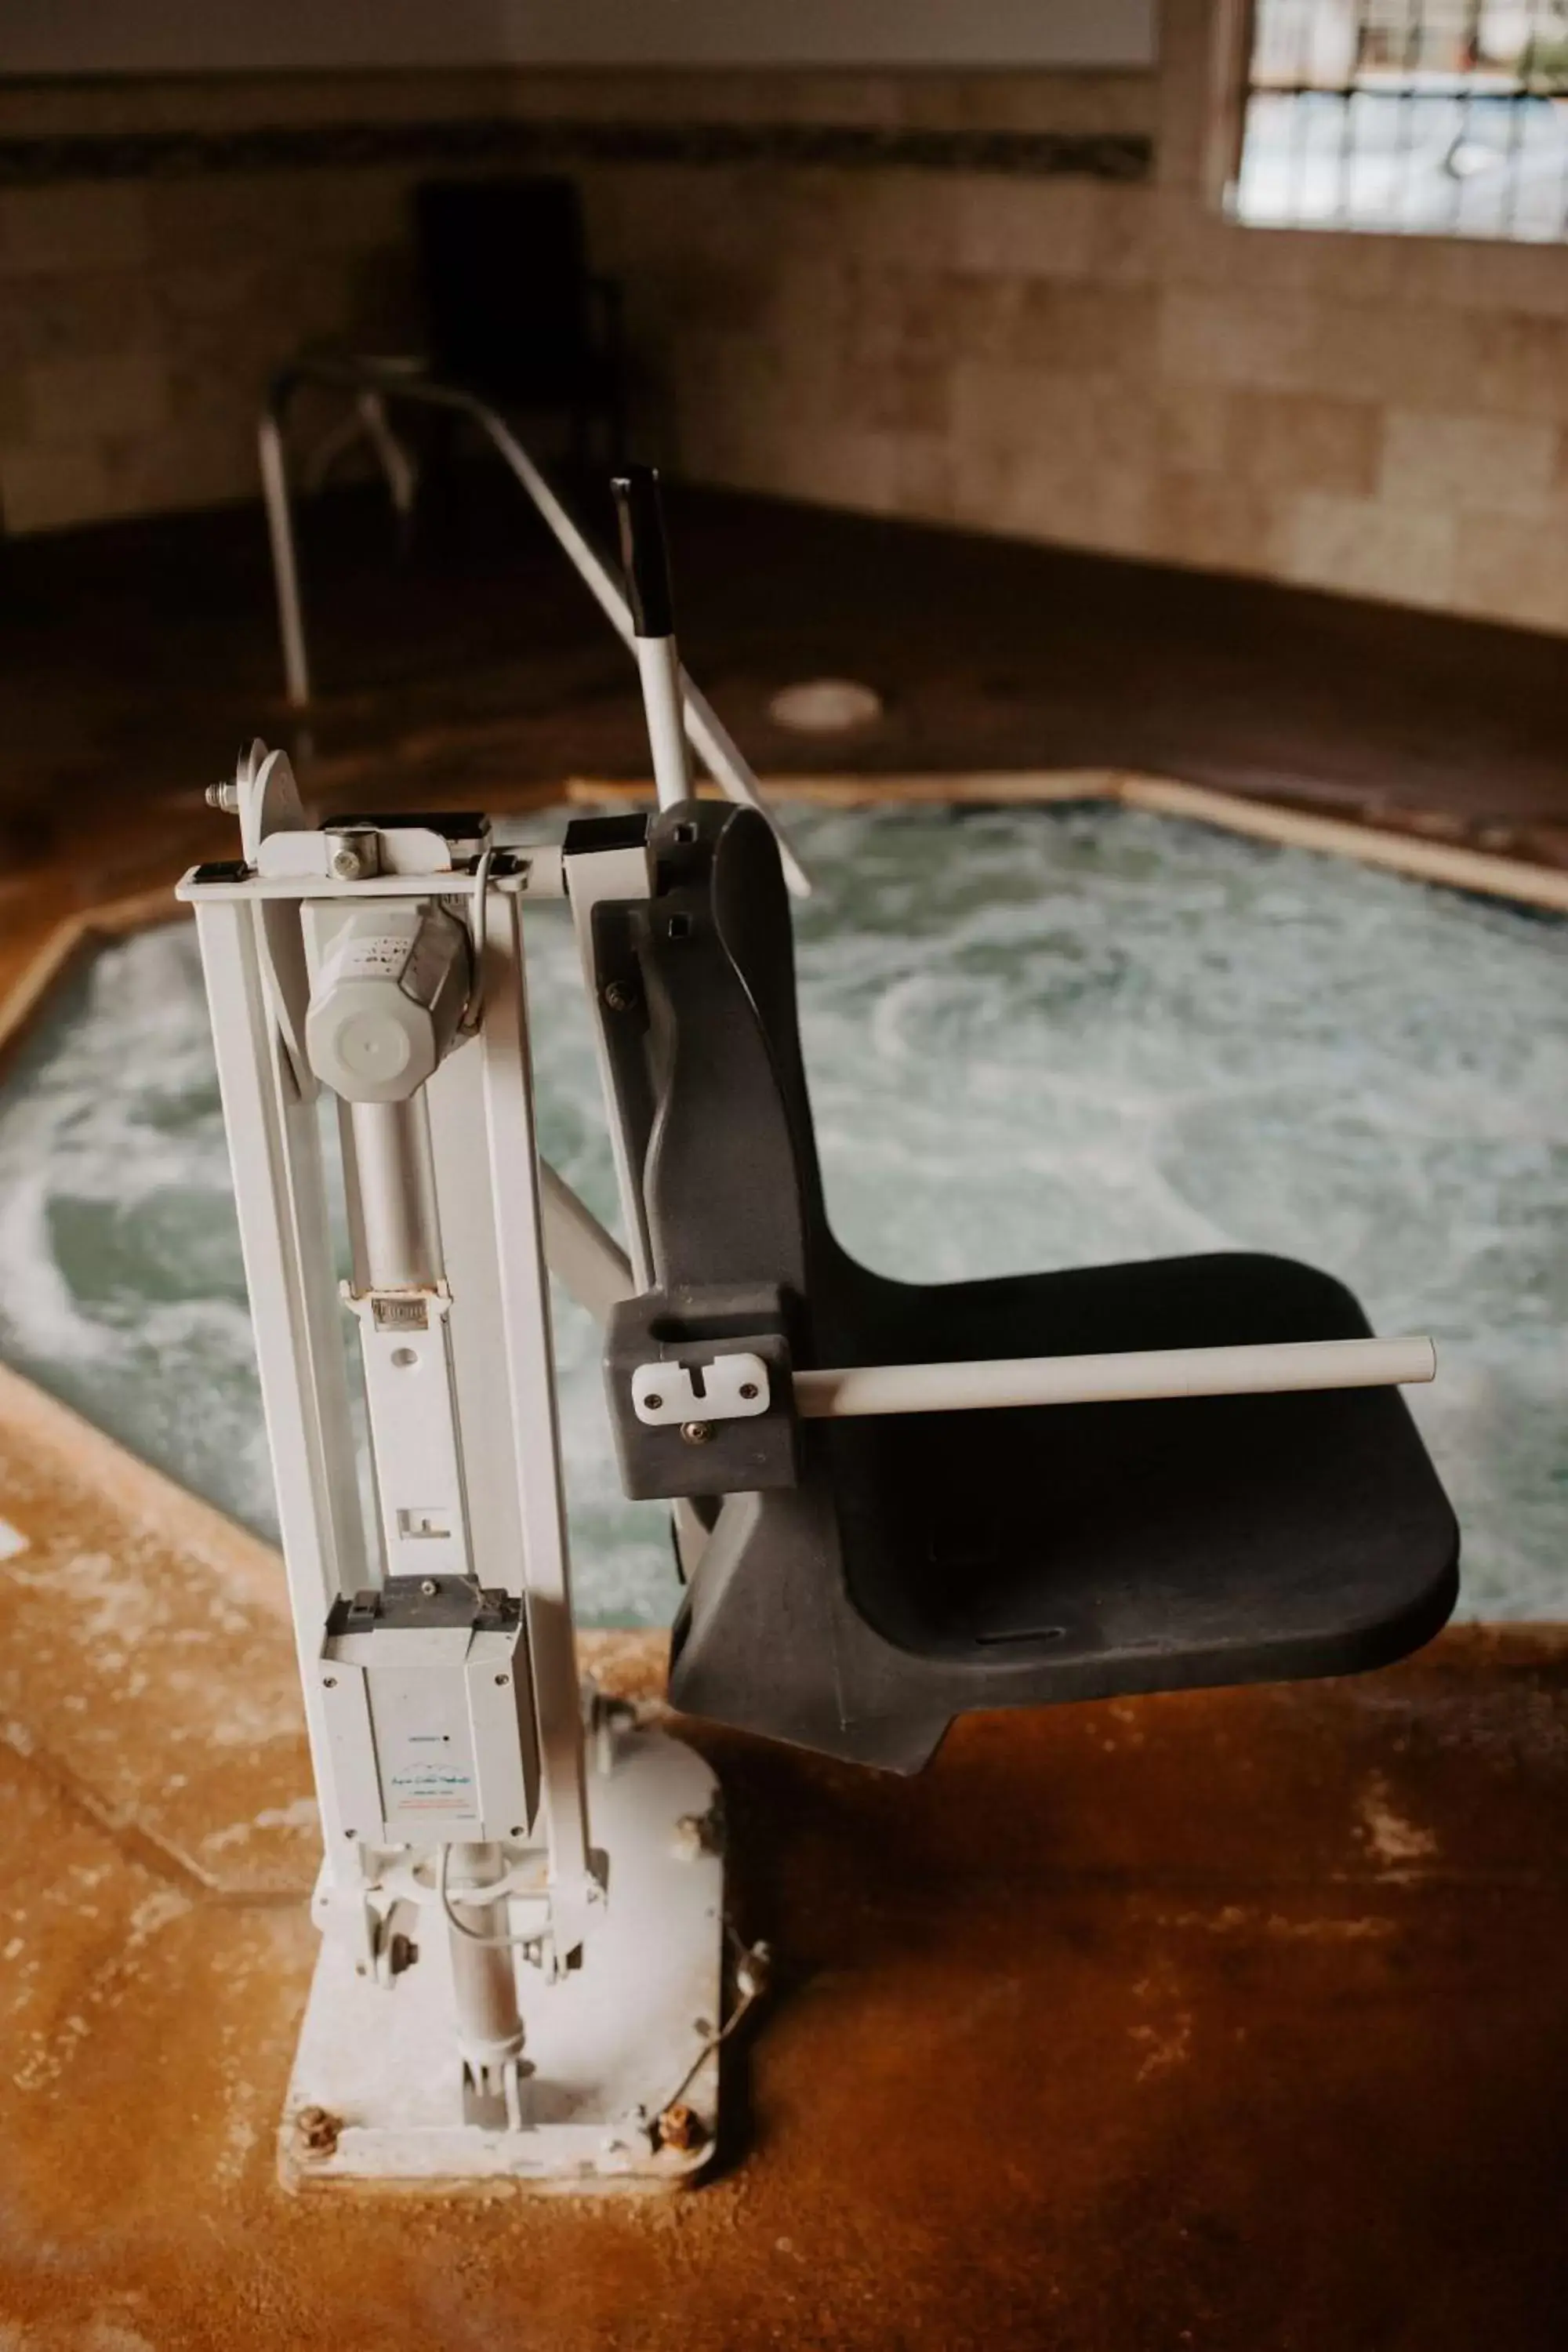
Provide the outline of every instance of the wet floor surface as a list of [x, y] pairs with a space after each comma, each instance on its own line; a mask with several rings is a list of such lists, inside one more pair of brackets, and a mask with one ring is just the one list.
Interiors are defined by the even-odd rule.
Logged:
[[[1363, 1680], [971, 1718], [917, 1781], [866, 1774], [696, 1728], [726, 1788], [737, 1924], [776, 1948], [778, 1990], [731, 2052], [726, 2147], [710, 2183], [668, 2200], [283, 2194], [274, 2182], [274, 2136], [315, 1947], [304, 1904], [319, 1851], [279, 1576], [267, 1555], [142, 1471], [122, 1471], [9, 1375], [0, 1387], [0, 1510], [13, 1532], [0, 1571], [0, 1904], [5, 1963], [0, 1997], [0, 2315], [22, 2352], [186, 2352], [186, 2347], [1062, 2347], [1103, 2352], [1561, 2346], [1568, 2306], [1568, 2025], [1560, 1960], [1568, 1927], [1568, 1635], [1465, 1629], [1399, 1670]], [[622, 1689], [658, 1682], [658, 1636], [601, 1637], [594, 1655]]]

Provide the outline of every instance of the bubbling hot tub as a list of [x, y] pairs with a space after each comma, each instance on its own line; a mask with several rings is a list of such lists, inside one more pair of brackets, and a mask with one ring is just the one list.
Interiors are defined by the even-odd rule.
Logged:
[[[959, 811], [895, 805], [788, 814], [819, 889], [796, 913], [803, 1026], [831, 1212], [852, 1252], [885, 1271], [924, 1281], [1236, 1246], [1305, 1256], [1345, 1279], [1383, 1330], [1432, 1330], [1442, 1358], [1436, 1387], [1410, 1395], [1465, 1528], [1465, 1610], [1475, 1616], [1552, 1617], [1563, 1609], [1568, 1504], [1568, 943], [1563, 920], [1110, 804]], [[199, 965], [189, 929], [170, 923], [104, 949], [64, 986], [0, 1093], [0, 1356], [236, 1518], [273, 1532], [271, 1490]], [[575, 1588], [584, 1622], [662, 1622], [677, 1594], [663, 1507], [622, 1501], [610, 1456], [593, 1325], [557, 1295]], [[614, 1222], [613, 1181], [571, 926], [545, 907], [528, 929], [542, 1145], [599, 1214]]]

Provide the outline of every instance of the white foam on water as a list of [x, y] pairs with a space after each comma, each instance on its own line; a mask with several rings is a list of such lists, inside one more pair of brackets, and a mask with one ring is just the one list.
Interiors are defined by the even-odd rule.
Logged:
[[[1437, 1384], [1408, 1393], [1461, 1515], [1469, 1613], [1554, 1616], [1563, 1608], [1568, 1496], [1568, 929], [1556, 920], [1181, 823], [1100, 806], [993, 812], [795, 810], [789, 818], [820, 887], [796, 912], [804, 1033], [830, 1203], [846, 1244], [883, 1271], [931, 1280], [1240, 1245], [1308, 1257], [1349, 1281], [1384, 1332], [1433, 1331], [1441, 1353]], [[0, 1353], [238, 1518], [272, 1532], [271, 1493], [199, 970], [190, 931], [170, 927], [104, 950], [39, 1034], [0, 1104]], [[676, 1595], [661, 1507], [621, 1499], [609, 1450], [593, 1325], [558, 1300], [564, 1431], [578, 1601], [590, 1622], [660, 1621]], [[615, 1193], [574, 950], [563, 911], [542, 908], [529, 931], [542, 1139], [546, 1153], [608, 1222]]]

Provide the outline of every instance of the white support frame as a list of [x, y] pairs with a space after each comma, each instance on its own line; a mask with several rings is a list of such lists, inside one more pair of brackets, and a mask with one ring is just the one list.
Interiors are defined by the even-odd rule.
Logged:
[[491, 890], [480, 903], [484, 1017], [478, 1043], [483, 1076], [484, 1120], [493, 1198], [507, 1207], [495, 1222], [507, 1387], [510, 1400], [526, 1609], [547, 1812], [551, 1884], [559, 1949], [569, 1952], [582, 1939], [605, 1889], [589, 1848], [582, 1717], [579, 1704], [552, 1321], [544, 1252], [521, 911], [515, 893]]
[[195, 917], [213, 1031], [268, 1444], [275, 1471], [279, 1527], [330, 1874], [346, 1887], [360, 1884], [359, 1856], [334, 1801], [318, 1666], [325, 1615], [338, 1595], [379, 1580], [367, 1549], [360, 1504], [315, 1102], [299, 1089], [268, 1004], [258, 943], [262, 910], [240, 898], [219, 898], [196, 897]]
[[[590, 1767], [575, 1649], [545, 1247], [547, 1214], [604, 1309], [630, 1285], [627, 1261], [566, 1186], [544, 1175], [535, 1131], [521, 902], [525, 894], [562, 896], [560, 857], [352, 880], [311, 870], [282, 832], [268, 835], [270, 874], [187, 876], [206, 979], [325, 1853], [312, 1912], [324, 1935], [279, 2143], [285, 2182], [521, 2179], [582, 2188], [623, 2179], [674, 2186], [709, 2160], [716, 2134], [724, 1927], [715, 1780], [702, 1759], [668, 1737], [598, 1720]], [[316, 930], [305, 919], [319, 903], [383, 898], [472, 901], [479, 929], [478, 1036], [456, 1046], [429, 1083], [437, 1275], [420, 1292], [426, 1350], [444, 1380], [421, 1419], [398, 1331], [366, 1333], [366, 1396], [381, 1497], [450, 1503], [454, 1543], [403, 1559], [386, 1528], [387, 1567], [402, 1580], [472, 1571], [521, 1598], [530, 1678], [516, 1757], [501, 1746], [517, 1634], [448, 1635], [419, 1633], [394, 1660], [391, 1704], [458, 1656], [476, 1738], [489, 1739], [478, 1782], [500, 1793], [510, 1833], [484, 1820], [420, 1844], [385, 1845], [385, 1800], [352, 1633], [328, 1633], [335, 1602], [384, 1581], [382, 1559], [362, 1523], [340, 1302], [329, 1233], [318, 1084], [284, 1042], [301, 1034]], [[475, 1971], [494, 1988], [498, 2032], [510, 2019], [523, 2059], [471, 2073]], [[538, 1754], [540, 1804], [531, 1834], [521, 1791]], [[448, 1900], [444, 1888], [447, 1854], [468, 1858]], [[357, 1219], [352, 1150], [344, 1156], [353, 1227]], [[670, 2102], [680, 2103], [679, 2128], [659, 2128]], [[458, 1942], [462, 1920], [490, 1947]], [[380, 1296], [356, 1297], [362, 1323]]]

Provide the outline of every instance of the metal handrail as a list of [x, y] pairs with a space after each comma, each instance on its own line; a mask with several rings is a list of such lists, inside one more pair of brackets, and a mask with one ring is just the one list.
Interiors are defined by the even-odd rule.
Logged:
[[[288, 701], [296, 710], [309, 708], [311, 692], [291, 499], [283, 438], [283, 421], [293, 393], [307, 382], [341, 389], [380, 403], [396, 399], [460, 414], [482, 430], [525, 492], [628, 651], [636, 652], [633, 619], [622, 587], [496, 409], [475, 394], [425, 374], [416, 363], [331, 353], [306, 353], [290, 362], [271, 377], [258, 427], [258, 453], [277, 595]], [[795, 896], [810, 895], [811, 881], [778, 821], [763, 802], [754, 773], [698, 687], [684, 669], [680, 673], [685, 735], [704, 769], [728, 798], [762, 813], [773, 828], [788, 887]]]

